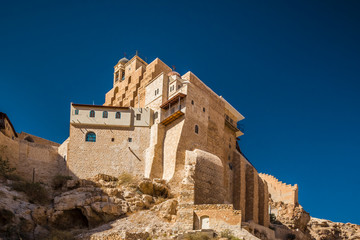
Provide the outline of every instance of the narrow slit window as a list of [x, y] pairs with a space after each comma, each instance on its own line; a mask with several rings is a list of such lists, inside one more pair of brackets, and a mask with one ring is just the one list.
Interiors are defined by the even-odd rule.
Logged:
[[105, 111], [103, 113], [103, 118], [108, 118], [108, 113], [109, 112]]
[[121, 113], [120, 112], [116, 112], [115, 117], [117, 119], [121, 119]]
[[79, 110], [77, 109], [75, 109], [75, 115], [78, 115], [79, 114]]
[[199, 133], [199, 129], [198, 125], [195, 125], [195, 133], [198, 134]]

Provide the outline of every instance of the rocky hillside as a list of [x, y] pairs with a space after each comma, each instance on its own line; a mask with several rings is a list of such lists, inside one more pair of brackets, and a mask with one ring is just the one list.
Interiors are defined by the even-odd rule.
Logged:
[[[30, 183], [13, 176], [4, 177], [0, 178], [0, 239], [6, 240], [31, 239], [50, 239], [65, 240], [78, 239], [85, 240], [150, 239], [210, 239], [214, 236], [214, 232], [197, 232], [185, 234], [179, 234], [176, 221], [178, 204], [177, 199], [172, 197], [170, 187], [162, 179], [139, 179], [127, 174], [123, 174], [117, 178], [99, 173], [95, 178], [86, 180], [72, 180], [64, 176], [56, 176], [50, 186], [39, 183]], [[252, 224], [244, 223], [241, 231], [234, 236], [230, 232], [217, 233], [217, 239], [244, 239], [249, 240], [264, 239], [336, 240], [345, 239], [360, 239], [360, 226], [352, 224], [334, 223], [330, 221], [313, 218], [299, 205], [293, 205], [270, 201], [272, 212], [272, 222], [270, 227], [275, 233], [276, 239], [252, 229]], [[245, 230], [246, 228], [256, 236], [254, 236]]]
[[275, 230], [276, 236], [282, 239], [290, 239], [313, 240], [342, 240], [346, 239], [351, 240], [360, 240], [360, 225], [348, 223], [337, 223], [326, 220], [314, 218], [299, 205], [286, 204], [282, 202], [275, 202], [271, 200], [272, 215], [271, 228]]

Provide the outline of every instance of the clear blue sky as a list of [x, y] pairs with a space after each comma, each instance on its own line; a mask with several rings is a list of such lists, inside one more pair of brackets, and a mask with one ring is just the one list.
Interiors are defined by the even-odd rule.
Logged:
[[98, 0], [60, 1], [13, 1], [0, 2], [0, 110], [7, 113], [18, 132], [23, 131], [61, 143], [69, 136], [69, 102], [103, 104], [106, 92], [112, 88], [113, 67], [124, 53], [134, 54], [137, 49], [149, 62], [158, 57], [170, 66], [174, 64], [181, 75], [191, 70], [218, 94], [223, 96], [247, 118], [243, 122], [246, 134], [239, 140], [243, 151], [260, 172], [272, 174], [284, 182], [299, 185], [299, 198], [301, 205], [315, 217], [360, 224], [360, 182], [359, 178], [360, 154], [360, 1], [213, 1], [102, 1]]

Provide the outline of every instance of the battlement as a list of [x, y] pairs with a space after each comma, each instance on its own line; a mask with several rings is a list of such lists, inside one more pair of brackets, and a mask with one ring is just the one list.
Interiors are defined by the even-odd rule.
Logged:
[[269, 190], [269, 192], [271, 195], [272, 200], [276, 202], [280, 202], [281, 201], [288, 204], [298, 204], [298, 186], [297, 184], [293, 185], [284, 183], [273, 176], [268, 174], [262, 173], [258, 174], [263, 180], [267, 182]]

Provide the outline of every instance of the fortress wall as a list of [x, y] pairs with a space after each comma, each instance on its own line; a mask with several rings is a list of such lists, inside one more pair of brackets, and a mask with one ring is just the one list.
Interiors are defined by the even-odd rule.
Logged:
[[241, 210], [242, 214], [242, 221], [245, 221], [246, 207], [245, 203], [246, 199], [246, 163], [242, 155], [238, 152], [234, 152], [232, 161], [233, 163], [233, 170], [234, 174], [233, 185], [233, 201], [234, 209], [239, 210]]
[[194, 180], [195, 182], [195, 204], [217, 204], [224, 203], [224, 196], [225, 190], [223, 186], [223, 177], [224, 179], [223, 170], [223, 166], [221, 160], [216, 156], [210, 153], [200, 150], [196, 149], [194, 152], [196, 153], [196, 160]]
[[58, 153], [58, 148], [54, 146], [27, 142], [28, 141], [17, 139], [13, 140], [0, 133], [0, 145], [2, 150], [0, 154], [3, 158], [8, 159], [12, 167], [15, 167], [16, 169], [15, 173], [25, 179], [29, 181], [33, 181], [33, 171], [35, 172], [34, 176], [36, 176], [34, 180], [46, 183], [50, 183], [53, 177], [58, 174], [66, 174], [66, 164], [64, 160]]
[[[67, 164], [73, 175], [79, 178], [89, 178], [94, 176], [99, 173], [109, 174], [107, 175], [117, 176], [124, 172], [143, 176], [144, 172], [146, 155], [145, 157], [146, 149], [149, 145], [150, 128], [146, 127], [124, 128], [97, 128], [93, 126], [76, 126], [70, 125], [70, 139], [68, 147], [68, 159]], [[85, 142], [85, 136], [88, 131], [93, 131], [96, 135], [96, 142]], [[133, 138], [131, 142], [129, 142], [129, 138]], [[115, 140], [112, 142], [112, 137]]]
[[246, 201], [245, 220], [248, 221], [252, 220], [256, 223], [258, 223], [258, 215], [259, 211], [258, 206], [259, 201], [258, 186], [258, 178], [256, 170], [251, 165], [247, 165], [246, 168]]
[[183, 128], [184, 123], [184, 119], [183, 118], [179, 118], [167, 126], [166, 125], [165, 131], [165, 135], [163, 143], [163, 179], [170, 180], [174, 177], [176, 165], [179, 160], [177, 153], [179, 150], [179, 143], [181, 136]]
[[283, 183], [276, 178], [268, 174], [262, 174], [262, 173], [258, 175], [263, 179], [263, 180], [267, 182], [269, 193], [270, 194], [273, 201], [278, 202], [282, 201], [283, 202], [289, 204], [298, 204], [298, 188], [297, 184], [293, 185], [293, 186], [289, 184]]
[[269, 212], [269, 200], [268, 189], [266, 181], [263, 181], [258, 175], [259, 191], [259, 224], [267, 227], [270, 223]]

